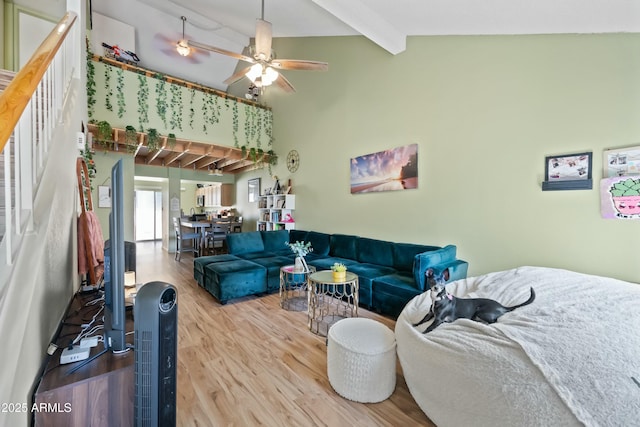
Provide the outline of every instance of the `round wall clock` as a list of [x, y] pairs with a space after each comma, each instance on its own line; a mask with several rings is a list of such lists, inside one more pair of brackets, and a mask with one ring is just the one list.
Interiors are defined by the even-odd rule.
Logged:
[[287, 158], [287, 167], [289, 171], [293, 173], [294, 172], [298, 169], [299, 165], [299, 155], [297, 151], [296, 150], [292, 150], [288, 153]]

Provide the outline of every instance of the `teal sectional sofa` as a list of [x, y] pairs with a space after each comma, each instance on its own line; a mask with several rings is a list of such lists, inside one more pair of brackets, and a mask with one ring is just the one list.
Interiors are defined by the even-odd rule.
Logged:
[[280, 230], [228, 234], [227, 239], [228, 254], [202, 257], [194, 259], [194, 277], [199, 284], [223, 304], [232, 299], [250, 295], [277, 292], [279, 288], [279, 273], [282, 266], [293, 264], [295, 256], [286, 244], [299, 241], [310, 242], [313, 250], [306, 258], [308, 264], [319, 270], [328, 269], [336, 262], [344, 263], [348, 269], [359, 276], [359, 303], [364, 307], [396, 318], [410, 299], [426, 290], [425, 273], [428, 268], [449, 268], [451, 280], [466, 278], [468, 263], [456, 258], [456, 246], [450, 245], [443, 247], [385, 241], [351, 235], [326, 233], [298, 230]]

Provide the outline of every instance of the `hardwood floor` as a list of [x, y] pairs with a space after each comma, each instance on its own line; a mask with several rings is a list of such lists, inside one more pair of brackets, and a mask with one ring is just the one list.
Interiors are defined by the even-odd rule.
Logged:
[[[306, 327], [306, 312], [293, 312], [280, 309], [278, 294], [233, 300], [222, 306], [193, 280], [193, 257], [183, 254], [181, 262], [174, 261], [173, 255], [163, 251], [158, 243], [143, 242], [137, 244], [137, 282], [160, 280], [173, 284], [178, 288], [178, 392], [177, 397], [178, 425], [183, 426], [386, 426], [434, 426], [417, 405], [408, 391], [399, 363], [397, 365], [397, 387], [390, 398], [378, 404], [360, 404], [340, 397], [332, 388], [327, 379], [326, 352], [325, 338], [314, 335]], [[361, 309], [359, 314], [379, 321], [393, 329], [395, 321]]]

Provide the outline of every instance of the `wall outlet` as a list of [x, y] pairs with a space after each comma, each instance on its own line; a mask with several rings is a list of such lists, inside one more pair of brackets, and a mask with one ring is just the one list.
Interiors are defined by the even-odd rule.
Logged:
[[60, 364], [66, 364], [84, 360], [88, 358], [90, 354], [90, 347], [84, 348], [79, 346], [75, 346], [70, 348], [68, 347], [63, 350], [60, 359]]

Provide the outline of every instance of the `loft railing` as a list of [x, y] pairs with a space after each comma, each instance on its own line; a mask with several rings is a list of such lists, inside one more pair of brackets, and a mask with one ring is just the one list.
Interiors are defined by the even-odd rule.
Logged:
[[10, 83], [0, 96], [0, 147], [2, 162], [0, 169], [4, 168], [0, 180], [4, 180], [0, 200], [4, 216], [0, 222], [4, 227], [0, 249], [8, 265], [12, 265], [15, 252], [19, 246], [21, 236], [34, 229], [33, 211], [34, 201], [52, 142], [53, 131], [59, 122], [65, 101], [80, 53], [79, 38], [75, 35], [78, 30], [76, 13], [68, 12], [60, 21]]

